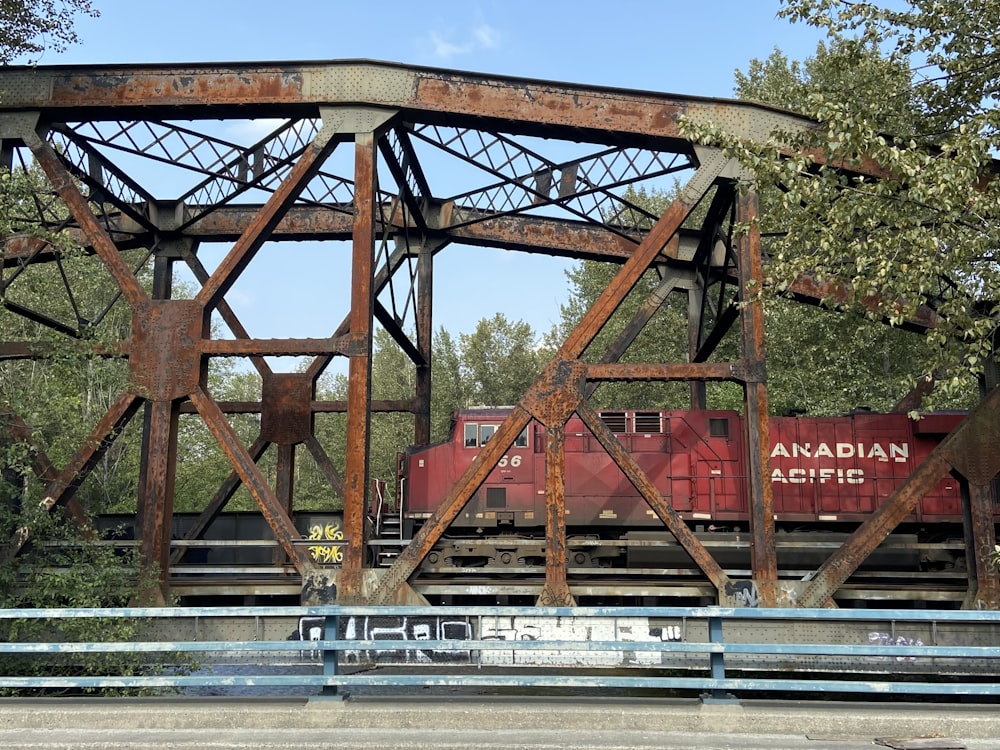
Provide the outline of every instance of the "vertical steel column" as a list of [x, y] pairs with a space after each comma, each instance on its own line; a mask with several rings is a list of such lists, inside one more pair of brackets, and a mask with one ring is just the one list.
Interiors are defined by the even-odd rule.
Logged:
[[352, 337], [366, 343], [361, 353], [351, 355], [349, 363], [344, 511], [344, 532], [347, 543], [343, 564], [338, 581], [339, 598], [345, 601], [360, 600], [362, 593], [362, 574], [365, 558], [365, 507], [369, 475], [368, 457], [370, 421], [372, 318], [374, 305], [372, 279], [376, 233], [376, 137], [371, 131], [356, 134], [355, 147], [355, 212], [353, 234], [350, 330]]
[[1000, 605], [1000, 571], [990, 563], [990, 557], [994, 551], [996, 543], [993, 510], [995, 501], [992, 483], [981, 484], [968, 482], [968, 503], [964, 509], [964, 519], [967, 556], [968, 590], [962, 607], [966, 609], [997, 609]]
[[160, 591], [153, 594], [160, 605], [168, 600], [171, 528], [174, 497], [174, 486], [179, 405], [178, 401], [158, 400], [146, 402], [143, 442], [147, 455], [139, 480], [138, 497], [140, 543], [140, 555], [144, 565], [157, 567], [160, 580]]
[[[703, 324], [703, 311], [705, 291], [703, 284], [698, 282], [697, 286], [687, 291], [688, 303], [688, 362], [693, 362], [699, 353], [701, 344], [701, 332]], [[707, 409], [706, 381], [690, 381], [691, 408], [697, 410], [703, 410]]]
[[433, 328], [432, 302], [433, 284], [433, 249], [437, 246], [423, 242], [418, 253], [416, 312], [416, 323], [417, 349], [424, 362], [416, 367], [416, 390], [417, 412], [415, 418], [415, 443], [419, 445], [428, 445], [431, 441], [432, 350]]
[[739, 239], [739, 277], [741, 299], [747, 304], [741, 314], [742, 354], [745, 371], [744, 385], [748, 466], [748, 497], [751, 540], [751, 568], [761, 606], [772, 607], [777, 605], [777, 570], [774, 529], [773, 494], [768, 467], [770, 449], [764, 342], [765, 337], [763, 311], [760, 301], [753, 297], [762, 289], [763, 275], [759, 227], [757, 223], [758, 198], [755, 192], [749, 191], [739, 197], [737, 204], [737, 221], [748, 226], [747, 233]]
[[546, 582], [537, 601], [538, 606], [576, 606], [567, 582], [567, 563], [565, 505], [565, 430], [563, 425], [546, 427], [546, 511], [547, 515]]
[[[176, 443], [179, 412], [169, 401], [146, 401], [144, 405], [136, 520], [136, 527], [140, 535], [140, 558], [147, 569], [158, 568], [160, 590], [157, 595], [158, 603], [164, 603], [168, 598], [171, 526], [176, 452]], [[173, 259], [168, 253], [156, 253], [153, 266], [152, 299], [163, 300], [171, 298]]]
[[[282, 443], [276, 446], [277, 452], [275, 494], [278, 501], [289, 517], [293, 517], [294, 489], [295, 445]], [[282, 548], [276, 547], [272, 557], [274, 564], [279, 565], [285, 561], [286, 557]]]

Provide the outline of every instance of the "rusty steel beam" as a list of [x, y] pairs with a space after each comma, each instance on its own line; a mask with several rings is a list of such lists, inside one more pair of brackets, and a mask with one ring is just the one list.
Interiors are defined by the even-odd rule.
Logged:
[[147, 401], [146, 406], [147, 417], [144, 421], [143, 438], [143, 464], [140, 471], [136, 526], [140, 536], [140, 556], [147, 570], [156, 570], [160, 585], [154, 602], [161, 605], [167, 601], [170, 559], [170, 548], [174, 495], [174, 487], [178, 418], [179, 413], [175, 401]]
[[[200, 539], [209, 525], [213, 523], [242, 484], [239, 473], [233, 470], [220, 486], [207, 505], [184, 534], [183, 539], [188, 540]], [[259, 436], [248, 450], [248, 454], [254, 463], [258, 462], [270, 443]], [[188, 548], [182, 546], [171, 552], [170, 565], [176, 565], [182, 560]]]
[[529, 131], [540, 133], [570, 129], [599, 141], [629, 137], [633, 140], [657, 140], [687, 149], [679, 124], [681, 117], [697, 123], [727, 123], [737, 136], [765, 140], [773, 131], [794, 132], [814, 127], [812, 122], [782, 110], [759, 104], [607, 88], [586, 87], [532, 79], [512, 79], [370, 61], [335, 61], [320, 63], [251, 63], [93, 66], [88, 69], [52, 66], [8, 67], [0, 81], [8, 93], [0, 104], [0, 110], [40, 109], [52, 116], [60, 109], [74, 110], [74, 117], [121, 117], [133, 112], [155, 119], [220, 117], [243, 113], [248, 117], [274, 116], [278, 112], [316, 112], [320, 106], [363, 105], [399, 109], [411, 115], [488, 127], [495, 125], [509, 132]]
[[[123, 429], [134, 416], [142, 402], [140, 398], [127, 392], [120, 395], [111, 406], [67, 464], [47, 486], [44, 497], [40, 504], [42, 510], [49, 511], [57, 504], [64, 503], [72, 496]], [[30, 527], [21, 527], [15, 533], [3, 552], [0, 562], [13, 560], [30, 537], [31, 531]]]
[[352, 334], [328, 338], [310, 338], [298, 339], [292, 338], [270, 339], [203, 339], [198, 342], [198, 350], [203, 354], [215, 356], [318, 356], [332, 354], [350, 355], [366, 348], [363, 339]]
[[403, 598], [408, 587], [408, 580], [443, 533], [462, 509], [530, 421], [531, 414], [519, 405], [514, 407], [499, 427], [494, 435], [478, 454], [452, 487], [442, 502], [433, 512], [390, 568], [384, 572], [370, 599], [373, 604], [390, 604]]
[[758, 220], [758, 200], [756, 192], [748, 191], [737, 198], [736, 220], [750, 228], [738, 238], [737, 260], [739, 268], [740, 298], [744, 305], [741, 315], [742, 363], [748, 372], [761, 374], [744, 381], [746, 440], [748, 459], [747, 496], [751, 542], [751, 568], [759, 602], [766, 607], [777, 606], [777, 557], [775, 543], [773, 488], [768, 467], [770, 450], [768, 411], [768, 397], [765, 372], [766, 365], [764, 348], [765, 332], [763, 304], [754, 291], [763, 288], [762, 256]]
[[294, 543], [302, 537], [269, 486], [253, 460], [209, 394], [199, 387], [189, 395], [208, 428], [212, 433], [233, 467], [239, 475], [242, 482], [257, 503], [266, 521], [274, 531], [277, 540], [301, 575], [306, 576], [313, 572], [317, 567], [314, 561]]
[[226, 256], [199, 291], [195, 299], [211, 311], [215, 309], [263, 244], [269, 239], [271, 233], [305, 186], [321, 167], [326, 156], [335, 144], [330, 129], [324, 126], [305, 150], [276, 190], [252, 220]]
[[[854, 297], [852, 289], [847, 285], [837, 281], [819, 282], [811, 274], [800, 274], [792, 282], [786, 290], [795, 300], [815, 305], [839, 305], [849, 303]], [[926, 305], [921, 305], [911, 314], [906, 317], [900, 326], [905, 330], [920, 332], [937, 327], [939, 321], [936, 313]], [[861, 304], [870, 311], [875, 311], [881, 300], [874, 295], [862, 299]]]
[[715, 179], [730, 162], [720, 154], [713, 154], [706, 163], [701, 166], [681, 194], [674, 200], [627, 261], [564, 342], [557, 353], [558, 358], [568, 360], [580, 357], [638, 281], [667, 244], [676, 234], [686, 217]]
[[[46, 453], [37, 443], [31, 429], [21, 416], [10, 410], [9, 406], [0, 406], [4, 411], [0, 412], [0, 419], [5, 425], [7, 434], [12, 442], [25, 444], [28, 448], [32, 466], [33, 473], [48, 485], [55, 481], [58, 476], [58, 472]], [[89, 523], [89, 519], [81, 506], [74, 496], [67, 498], [64, 504], [71, 517], [78, 525], [83, 526]]]
[[433, 267], [435, 246], [422, 243], [417, 258], [417, 288], [415, 317], [417, 346], [422, 364], [416, 364], [414, 401], [415, 409], [414, 441], [419, 445], [425, 445], [431, 443], [431, 413], [433, 337]]
[[599, 382], [622, 381], [676, 381], [680, 380], [705, 381], [725, 381], [735, 379], [737, 371], [732, 364], [726, 363], [659, 364], [655, 363], [609, 363], [586, 365], [586, 380]]
[[[995, 450], [997, 433], [1000, 428], [1000, 388], [995, 388], [980, 403], [927, 457], [910, 476], [819, 568], [798, 597], [799, 605], [805, 607], [830, 606], [835, 592], [857, 568], [916, 506], [926, 493], [953, 468], [966, 472], [966, 478], [983, 485], [996, 475], [995, 463], [1000, 459]], [[973, 446], [977, 443], [993, 446], [984, 453]], [[993, 474], [983, 479], [992, 470]], [[977, 475], [974, 480], [969, 474]]]
[[[374, 413], [415, 413], [417, 406], [413, 399], [407, 400], [371, 400], [370, 410]], [[216, 401], [217, 405], [224, 414], [252, 414], [261, 413], [263, 407], [261, 402], [253, 401], [244, 402], [224, 401]], [[314, 401], [310, 401], [310, 409], [312, 413], [346, 413], [348, 409], [347, 401], [343, 400], [329, 401]], [[182, 414], [192, 414], [197, 413], [197, 409], [189, 401], [181, 404], [180, 410]]]
[[305, 444], [320, 471], [340, 498], [343, 500], [345, 492], [345, 487], [343, 479], [330, 459], [326, 451], [313, 434], [306, 440]]
[[[216, 310], [237, 339], [245, 340], [251, 338], [239, 319], [228, 303], [224, 299], [217, 305]], [[198, 282], [204, 286], [208, 282], [210, 275], [194, 251], [189, 248], [182, 253], [185, 262]], [[262, 377], [266, 377], [272, 373], [271, 369], [264, 356], [250, 356], [251, 363]]]
[[996, 534], [994, 514], [996, 499], [992, 482], [987, 484], [977, 484], [969, 482], [965, 514], [966, 557], [974, 562], [967, 566], [969, 588], [962, 607], [966, 609], [985, 609], [994, 610], [1000, 608], [1000, 570], [989, 561], [996, 551]]
[[565, 507], [565, 431], [563, 426], [546, 426], [545, 458], [546, 518], [546, 565], [545, 584], [537, 599], [537, 606], [576, 606], [568, 585]]
[[352, 244], [350, 333], [367, 344], [365, 351], [351, 356], [349, 366], [347, 424], [345, 453], [344, 502], [344, 535], [347, 542], [341, 573], [338, 579], [338, 599], [345, 601], [359, 600], [362, 595], [362, 570], [366, 561], [365, 521], [369, 474], [371, 371], [371, 342], [374, 307], [373, 272], [376, 239], [377, 147], [375, 135], [370, 132], [355, 134], [355, 220]]
[[597, 413], [588, 404], [581, 404], [577, 411], [582, 420], [610, 457], [618, 466], [651, 508], [663, 522], [695, 564], [713, 584], [721, 595], [731, 582], [729, 578], [705, 547], [670, 504], [666, 502], [653, 483], [630, 454], [624, 448]]
[[33, 132], [25, 134], [25, 141], [51, 184], [72, 214], [88, 241], [118, 285], [125, 298], [134, 311], [148, 300], [148, 296], [106, 232], [96, 219], [88, 202], [50, 144]]

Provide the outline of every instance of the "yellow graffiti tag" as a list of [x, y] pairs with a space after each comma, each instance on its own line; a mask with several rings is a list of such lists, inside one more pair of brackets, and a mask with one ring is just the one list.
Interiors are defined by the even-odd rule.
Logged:
[[[316, 562], [323, 564], [341, 563], [343, 559], [343, 553], [340, 545], [315, 544], [308, 547], [310, 553]], [[337, 523], [315, 524], [309, 527], [308, 540], [313, 541], [340, 541], [345, 538], [338, 522]]]

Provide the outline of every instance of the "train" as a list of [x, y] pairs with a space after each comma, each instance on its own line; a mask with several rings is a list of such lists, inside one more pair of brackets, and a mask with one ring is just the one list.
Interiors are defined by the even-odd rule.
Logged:
[[[838, 417], [786, 416], [769, 419], [769, 480], [773, 493], [778, 577], [798, 579], [811, 575], [914, 471], [964, 417], [962, 412], [936, 412], [914, 419], [902, 414], [879, 414], [861, 410]], [[564, 426], [564, 470], [568, 579], [579, 604], [705, 605], [715, 603], [715, 589], [578, 416], [573, 415]], [[421, 562], [410, 583], [431, 603], [532, 603], [545, 578], [546, 531], [545, 426], [531, 420]], [[732, 580], [751, 578], [748, 476], [747, 422], [739, 412], [722, 410], [605, 410], [597, 413], [679, 517], [683, 519]], [[849, 606], [959, 606], [968, 588], [962, 482], [949, 474], [936, 483], [882, 545], [864, 561], [837, 594], [838, 604]], [[387, 482], [375, 481], [368, 513], [369, 565], [388, 567], [435, 511], [512, 410], [508, 406], [456, 410], [447, 441], [407, 448], [398, 455], [395, 493], [387, 492]], [[222, 513], [195, 542], [174, 542], [191, 545], [172, 566], [173, 587], [193, 602], [215, 575], [226, 592], [247, 591], [260, 598], [266, 590], [294, 599], [293, 573], [260, 513]], [[337, 566], [342, 561], [342, 514], [337, 511], [296, 511], [293, 520], [315, 561]], [[174, 514], [172, 539], [185, 539], [198, 516]], [[231, 576], [271, 580], [268, 585], [234, 583]], [[103, 525], [128, 523], [131, 519], [106, 517]]]
[[[904, 414], [877, 414], [863, 409], [844, 416], [826, 417], [795, 415], [770, 418], [769, 479], [773, 494], [779, 575], [790, 577], [808, 575], [905, 481], [936, 446], [965, 416], [959, 412], [928, 413], [916, 420]], [[749, 526], [747, 424], [739, 412], [722, 410], [604, 410], [598, 414], [665, 499], [733, 576], [749, 576]], [[570, 581], [614, 581], [619, 591], [633, 584], [645, 591], [653, 579], [674, 593], [705, 593], [692, 563], [662, 522], [576, 414], [564, 425], [565, 515]], [[497, 581], [541, 576], [545, 563], [545, 428], [533, 420], [520, 434], [425, 558], [419, 573], [431, 581], [489, 571]], [[847, 596], [868, 597], [862, 589], [906, 588], [908, 592], [888, 598], [957, 599], [965, 577], [962, 483], [949, 474], [932, 488], [886, 542], [863, 563]], [[374, 515], [382, 564], [391, 564], [390, 539], [410, 540], [510, 414], [511, 408], [473, 408], [454, 412], [450, 437], [439, 444], [409, 447], [399, 456], [395, 508]]]

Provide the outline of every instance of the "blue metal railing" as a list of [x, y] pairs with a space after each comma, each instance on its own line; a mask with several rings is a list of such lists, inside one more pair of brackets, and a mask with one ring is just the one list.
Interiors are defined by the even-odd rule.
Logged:
[[[182, 654], [214, 658], [239, 654], [259, 669], [252, 674], [176, 673], [22, 676], [0, 673], [0, 688], [67, 689], [234, 687], [310, 688], [334, 696], [340, 688], [371, 687], [400, 689], [433, 685], [520, 688], [608, 688], [701, 691], [715, 697], [758, 692], [890, 693], [915, 695], [1000, 696], [1000, 612], [968, 611], [693, 608], [377, 607], [348, 605], [329, 607], [143, 608], [0, 610], [0, 634], [12, 620], [43, 620], [56, 632], [60, 621], [77, 618], [140, 618], [152, 632], [168, 627], [194, 630], [192, 638], [117, 642], [0, 642], [0, 656], [14, 654], [41, 659], [70, 654], [147, 654], [175, 660]], [[251, 631], [265, 620], [295, 625], [296, 636], [306, 622], [319, 640], [262, 638], [206, 639], [197, 636], [220, 618]], [[942, 633], [962, 634], [974, 644], [929, 645], [899, 632], [927, 632], [936, 643]], [[764, 624], [778, 626], [788, 642], [750, 642]], [[307, 654], [314, 658], [298, 658], [294, 674], [268, 673], [267, 663]], [[856, 670], [814, 667], [824, 659], [858, 665]], [[831, 635], [791, 639], [802, 628]], [[378, 669], [348, 673], [347, 666], [374, 664]], [[843, 642], [850, 639], [868, 630], [867, 643]], [[441, 637], [450, 628], [463, 637]]]

